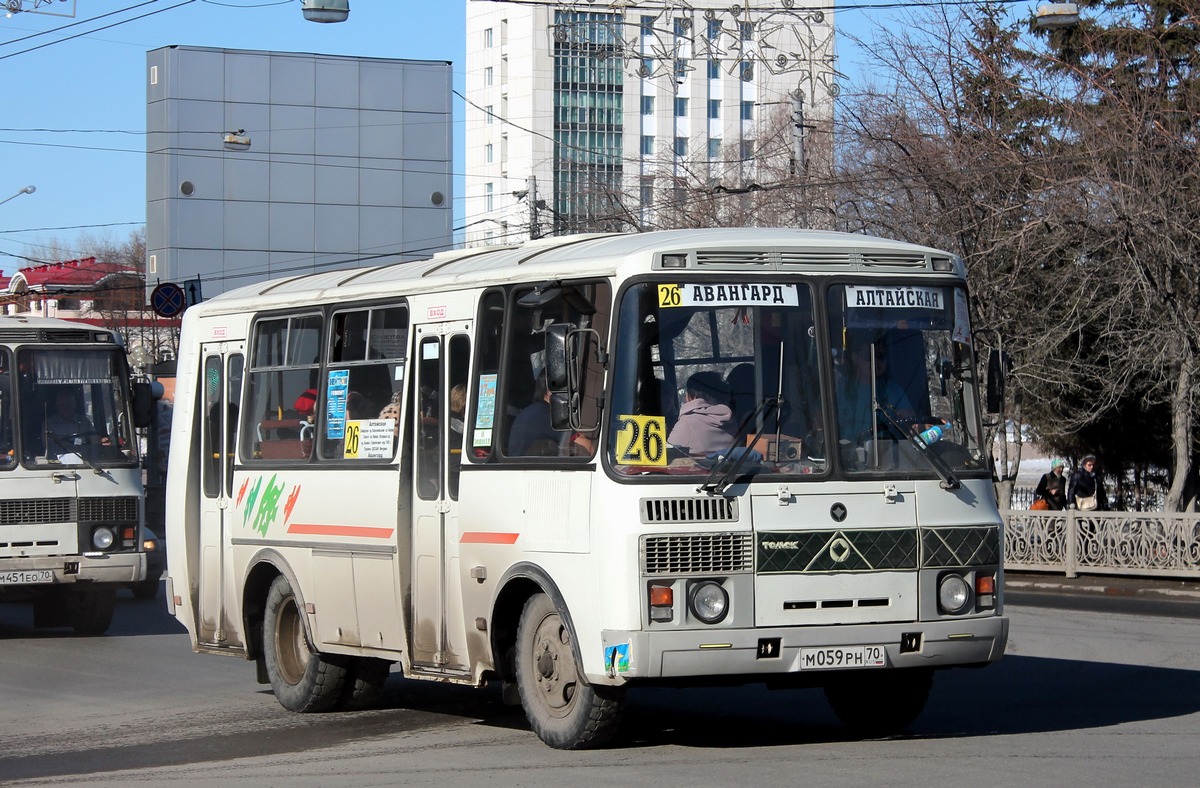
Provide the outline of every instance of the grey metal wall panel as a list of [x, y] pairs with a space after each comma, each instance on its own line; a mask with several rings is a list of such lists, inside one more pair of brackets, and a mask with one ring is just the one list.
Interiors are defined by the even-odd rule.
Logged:
[[249, 54], [227, 55], [224, 77], [224, 101], [265, 104], [270, 103], [270, 92], [271, 72], [269, 56]]
[[224, 88], [225, 54], [218, 50], [189, 49], [180, 47], [175, 49], [175, 62], [172, 70], [173, 82], [171, 86], [172, 95], [219, 102], [224, 100]]
[[337, 59], [318, 59], [315, 80], [315, 106], [322, 107], [356, 109], [360, 106], [359, 93], [359, 62]]
[[315, 102], [315, 65], [313, 57], [300, 57], [283, 54], [274, 54], [271, 58], [271, 77], [270, 104], [281, 105], [287, 104], [312, 107]]
[[[147, 285], [202, 276], [205, 297], [270, 277], [374, 263], [373, 255], [396, 253], [419, 258], [452, 244], [451, 67], [448, 63], [178, 47], [148, 52], [147, 66], [158, 66], [157, 84], [147, 86], [147, 180], [148, 248], [158, 254], [159, 275]], [[248, 145], [226, 144], [224, 134], [240, 130]], [[195, 189], [189, 197], [180, 191], [185, 180]], [[424, 210], [411, 221], [403, 208]], [[436, 208], [431, 196], [435, 191], [443, 196]]]

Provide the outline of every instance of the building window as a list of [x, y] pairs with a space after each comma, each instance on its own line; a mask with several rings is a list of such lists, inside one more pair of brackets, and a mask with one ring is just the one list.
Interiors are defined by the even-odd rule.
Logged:
[[493, 163], [494, 157], [494, 151], [492, 142], [485, 145], [485, 163]]
[[644, 156], [651, 156], [654, 152], [654, 137], [651, 135], [642, 135], [641, 140], [641, 154]]
[[739, 68], [739, 75], [741, 80], [745, 82], [753, 81], [754, 75], [754, 64], [750, 62], [741, 62]]
[[743, 140], [739, 146], [739, 158], [743, 161], [752, 161], [754, 154], [754, 144], [753, 140]]
[[687, 153], [687, 137], [676, 137], [674, 140], [674, 152], [676, 157], [684, 157]]
[[677, 38], [687, 37], [689, 31], [691, 26], [689, 18], [684, 17], [678, 17], [673, 20], [674, 34]]
[[739, 23], [739, 34], [742, 41], [748, 41], [752, 40], [754, 27], [753, 22], [747, 21], [743, 21]]
[[485, 108], [486, 125], [492, 125], [494, 121], [493, 105], [487, 105]]
[[654, 96], [650, 95], [643, 95], [641, 98], [641, 115], [654, 115]]
[[711, 40], [716, 40], [721, 35], [722, 29], [722, 22], [718, 19], [713, 19], [708, 21], [707, 28], [707, 38]]
[[640, 199], [642, 206], [648, 206], [652, 204], [653, 200], [653, 179], [645, 178], [640, 181]]
[[485, 86], [492, 86], [494, 83], [494, 72], [493, 67], [485, 67], [484, 74], [484, 78]]
[[720, 99], [708, 99], [708, 119], [718, 119], [720, 116]]
[[754, 102], [745, 100], [741, 102], [741, 120], [753, 120], [754, 116]]
[[494, 210], [494, 186], [491, 182], [485, 184], [485, 211], [490, 212]]
[[484, 48], [492, 48], [493, 44], [493, 28], [488, 28], [483, 31], [483, 44]]
[[654, 33], [654, 24], [656, 17], [649, 15], [642, 15], [640, 19], [641, 33], [643, 37], [651, 37]]
[[676, 80], [681, 80], [685, 78], [689, 70], [688, 61], [685, 59], [677, 59], [674, 63], [674, 72]]
[[711, 79], [715, 79], [720, 78], [721, 74], [719, 61], [715, 59], [710, 59], [708, 62], [708, 77]]
[[653, 58], [642, 58], [641, 75], [644, 77], [648, 77], [652, 75], [654, 71], [654, 62]]
[[709, 160], [715, 160], [720, 158], [721, 144], [721, 138], [709, 138], [707, 144], [707, 155]]
[[688, 99], [685, 97], [675, 97], [675, 117], [686, 117], [688, 110]]

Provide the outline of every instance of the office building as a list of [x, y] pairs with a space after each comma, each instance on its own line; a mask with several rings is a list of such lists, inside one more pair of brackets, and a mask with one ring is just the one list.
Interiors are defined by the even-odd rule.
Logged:
[[740, 223], [731, 198], [797, 179], [828, 162], [833, 98], [835, 94], [832, 1], [806, 3], [803, 11], [784, 1], [765, 11], [712, 2], [514, 4], [467, 0], [466, 213], [467, 244], [509, 243], [543, 235], [585, 231], [626, 231], [703, 223]]

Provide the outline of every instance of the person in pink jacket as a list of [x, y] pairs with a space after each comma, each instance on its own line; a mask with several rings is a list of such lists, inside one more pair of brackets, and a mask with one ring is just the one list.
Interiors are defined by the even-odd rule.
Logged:
[[728, 448], [732, 437], [731, 428], [732, 411], [729, 405], [729, 389], [718, 373], [711, 371], [702, 371], [692, 374], [687, 382], [685, 400], [681, 408], [679, 418], [667, 437], [668, 443], [685, 451], [693, 457], [703, 457], [712, 452]]

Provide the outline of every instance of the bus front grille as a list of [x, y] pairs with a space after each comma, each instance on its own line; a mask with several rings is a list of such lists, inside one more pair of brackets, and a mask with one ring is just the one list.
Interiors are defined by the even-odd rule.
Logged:
[[0, 526], [7, 525], [58, 523], [75, 521], [74, 508], [75, 498], [45, 498], [0, 500]]
[[138, 498], [133, 496], [122, 497], [95, 497], [81, 498], [79, 502], [79, 520], [85, 522], [138, 522]]
[[749, 533], [715, 533], [709, 534], [642, 536], [641, 553], [641, 565], [643, 574], [650, 575], [721, 574], [752, 571], [753, 565], [753, 542]]
[[646, 498], [640, 502], [642, 524], [729, 522], [736, 522], [738, 518], [737, 500], [729, 497], [704, 497], [670, 498]]

